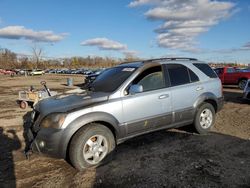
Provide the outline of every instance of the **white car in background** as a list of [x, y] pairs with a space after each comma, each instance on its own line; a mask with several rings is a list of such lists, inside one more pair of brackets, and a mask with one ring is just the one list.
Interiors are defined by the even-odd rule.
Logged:
[[31, 70], [33, 71], [28, 74], [32, 76], [37, 75], [44, 75], [45, 73], [43, 70], [39, 69], [33, 69], [35, 70]]
[[246, 99], [250, 100], [250, 80], [249, 78], [244, 89], [243, 96], [244, 99]]

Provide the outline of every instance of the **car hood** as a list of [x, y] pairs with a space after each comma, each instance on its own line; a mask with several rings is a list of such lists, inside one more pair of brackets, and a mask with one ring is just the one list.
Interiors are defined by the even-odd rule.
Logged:
[[67, 95], [68, 96], [62, 95], [52, 97], [39, 101], [34, 107], [35, 111], [39, 111], [40, 115], [44, 117], [45, 116], [51, 113], [64, 112], [72, 111], [72, 110], [81, 108], [89, 106], [94, 104], [97, 103], [103, 102], [108, 100], [109, 95], [108, 93], [98, 92], [90, 92], [92, 93]]

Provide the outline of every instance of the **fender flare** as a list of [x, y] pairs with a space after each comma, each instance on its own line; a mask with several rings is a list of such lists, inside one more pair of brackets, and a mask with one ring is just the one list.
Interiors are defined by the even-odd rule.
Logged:
[[65, 129], [61, 138], [59, 147], [61, 148], [60, 151], [60, 156], [63, 156], [61, 157], [66, 158], [67, 156], [67, 150], [71, 139], [78, 130], [88, 124], [94, 122], [104, 122], [112, 126], [112, 128], [114, 131], [115, 137], [116, 139], [121, 137], [121, 136], [125, 134], [125, 128], [120, 127], [119, 124], [118, 120], [113, 116], [110, 114], [103, 112], [92, 112], [87, 114], [86, 114], [79, 117], [70, 123]]
[[207, 100], [211, 100], [215, 102], [217, 107], [218, 105], [218, 100], [216, 96], [212, 93], [211, 92], [208, 92], [201, 94], [195, 102], [193, 106], [196, 111], [197, 109], [203, 102]]

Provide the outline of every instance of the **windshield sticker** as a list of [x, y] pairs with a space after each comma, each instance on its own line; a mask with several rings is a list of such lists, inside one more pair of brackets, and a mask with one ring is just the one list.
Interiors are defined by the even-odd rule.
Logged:
[[122, 71], [129, 72], [131, 72], [135, 70], [135, 68], [125, 68], [123, 69], [122, 70]]

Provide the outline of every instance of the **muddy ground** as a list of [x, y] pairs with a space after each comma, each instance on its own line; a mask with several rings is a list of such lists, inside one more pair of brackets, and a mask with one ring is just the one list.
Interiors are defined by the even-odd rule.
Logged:
[[[89, 170], [85, 172], [78, 172], [65, 161], [41, 156], [34, 154], [31, 156], [30, 160], [26, 160], [23, 154], [23, 150], [25, 146], [23, 135], [23, 115], [32, 109], [22, 110], [16, 105], [15, 100], [17, 99], [18, 91], [27, 88], [31, 85], [40, 88], [39, 82], [45, 80], [50, 89], [62, 92], [78, 87], [77, 86], [69, 87], [65, 85], [67, 76], [57, 75], [43, 75], [45, 76], [25, 77], [16, 77], [0, 76], [0, 187], [151, 187], [244, 187], [250, 187], [250, 104], [241, 99], [242, 92], [235, 87], [228, 87], [224, 88], [224, 93], [226, 102], [222, 111], [217, 114], [215, 127], [210, 135], [201, 136], [185, 130], [165, 130], [138, 137], [130, 140], [118, 146], [112, 161], [98, 168]], [[83, 76], [74, 76], [74, 85], [80, 85], [83, 81]]]

